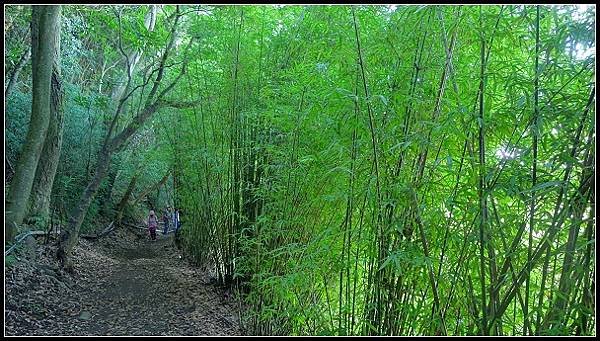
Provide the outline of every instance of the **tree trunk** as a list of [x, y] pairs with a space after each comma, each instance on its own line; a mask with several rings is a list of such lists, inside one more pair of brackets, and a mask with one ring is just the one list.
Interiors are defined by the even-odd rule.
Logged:
[[31, 56], [31, 45], [29, 45], [19, 60], [19, 61], [13, 70], [5, 89], [5, 101], [12, 91], [14, 86], [17, 82], [20, 72], [27, 62]]
[[[533, 153], [532, 168], [532, 188], [536, 187], [537, 181], [538, 143], [539, 125], [539, 37], [539, 31], [540, 9], [537, 5], [536, 12], [536, 37], [535, 54], [534, 77], [534, 105], [533, 122], [531, 126], [532, 132], [532, 149]], [[533, 243], [533, 233], [535, 225], [536, 207], [536, 193], [533, 191], [530, 203], [529, 230], [527, 256], [529, 261], [531, 258]], [[530, 288], [531, 276], [528, 276], [525, 281], [525, 289], [524, 316], [523, 335], [532, 334], [532, 328], [530, 323], [528, 311], [529, 307]], [[540, 301], [545, 294], [542, 289], [540, 295]], [[544, 280], [540, 287], [544, 287], [545, 276], [541, 275]], [[531, 266], [527, 269], [531, 272]], [[549, 252], [546, 257], [548, 260]], [[547, 273], [544, 269], [543, 274]], [[541, 309], [538, 313], [539, 318]]]
[[50, 201], [53, 184], [60, 156], [64, 123], [63, 100], [63, 94], [61, 80], [60, 57], [60, 42], [57, 42], [56, 54], [53, 68], [51, 90], [50, 120], [46, 137], [42, 153], [45, 157], [40, 158], [37, 168], [32, 190], [28, 215], [39, 223], [41, 228], [46, 226], [48, 220], [50, 209]]
[[129, 184], [125, 193], [119, 203], [117, 207], [117, 212], [115, 220], [115, 223], [118, 224], [120, 223], [123, 213], [125, 207], [134, 189], [138, 179], [139, 173], [136, 172], [133, 176]]
[[96, 170], [93, 178], [82, 194], [78, 203], [71, 211], [69, 215], [69, 219], [67, 227], [62, 231], [57, 252], [57, 258], [65, 263], [70, 268], [70, 255], [78, 240], [79, 231], [88, 209], [109, 167], [110, 163], [111, 154], [107, 149], [102, 149], [100, 153]]
[[[127, 67], [126, 74], [122, 74], [119, 80], [115, 86], [112, 90], [111, 97], [113, 103], [117, 105], [125, 93], [127, 80], [128, 77], [133, 77], [137, 65], [140, 60], [144, 50], [136, 48], [128, 54], [125, 58], [127, 58]], [[145, 17], [144, 21], [144, 25], [147, 30], [151, 32], [153, 31], [156, 23], [157, 7], [156, 5], [152, 5]]]
[[7, 155], [5, 153], [5, 184], [7, 184], [11, 181], [15, 171]]
[[109, 169], [108, 176], [108, 186], [101, 196], [100, 201], [102, 204], [100, 213], [104, 216], [111, 216], [115, 212], [111, 209], [112, 207], [112, 195], [114, 187], [114, 184], [118, 175], [119, 171], [113, 169]]
[[562, 270], [560, 276], [558, 292], [555, 299], [546, 316], [543, 331], [547, 331], [557, 326], [564, 329], [568, 319], [564, 317], [568, 315], [567, 305], [572, 298], [571, 293], [574, 283], [575, 273], [574, 266], [577, 242], [579, 235], [580, 227], [584, 221], [583, 216], [586, 209], [591, 202], [591, 196], [594, 186], [594, 157], [588, 148], [581, 176], [581, 184], [578, 190], [578, 194], [571, 207], [572, 221], [569, 230], [567, 242], [565, 246]]
[[15, 174], [7, 200], [7, 207], [5, 233], [5, 240], [11, 240], [17, 232], [17, 226], [22, 223], [32, 187], [38, 162], [42, 151], [50, 119], [51, 85], [52, 79], [53, 63], [56, 53], [57, 44], [60, 36], [60, 6], [33, 6], [31, 26], [32, 32], [32, 108], [29, 128], [20, 158], [17, 164]]
[[[478, 131], [479, 153], [479, 163], [478, 168], [479, 172], [478, 176], [479, 180], [478, 191], [480, 219], [479, 226], [479, 246], [480, 268], [481, 298], [481, 309], [482, 313], [481, 326], [482, 335], [488, 335], [488, 319], [487, 312], [486, 289], [485, 253], [487, 234], [487, 202], [485, 176], [485, 139], [484, 116], [485, 68], [485, 41], [482, 36], [481, 43], [481, 61], [479, 91], [479, 112], [478, 121], [479, 127]], [[481, 24], [481, 7], [480, 9], [480, 26]]]

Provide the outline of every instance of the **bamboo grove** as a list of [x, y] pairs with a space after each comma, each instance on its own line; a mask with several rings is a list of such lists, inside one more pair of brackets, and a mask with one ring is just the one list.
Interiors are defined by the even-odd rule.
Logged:
[[[168, 96], [168, 106], [160, 107], [138, 134], [148, 140], [114, 151], [119, 160], [143, 159], [134, 165], [129, 161], [113, 162], [113, 168], [120, 169], [127, 199], [139, 181], [172, 187], [175, 206], [183, 209], [182, 245], [191, 258], [215, 271], [220, 283], [235, 288], [243, 311], [243, 324], [250, 334], [288, 335], [595, 335], [595, 7], [567, 6], [202, 6], [181, 6], [181, 19], [179, 34], [182, 71]], [[119, 214], [145, 202], [116, 200]], [[139, 6], [138, 27], [143, 27], [145, 6]], [[148, 158], [157, 166], [138, 174]], [[144, 74], [130, 78], [132, 84], [144, 82]]]

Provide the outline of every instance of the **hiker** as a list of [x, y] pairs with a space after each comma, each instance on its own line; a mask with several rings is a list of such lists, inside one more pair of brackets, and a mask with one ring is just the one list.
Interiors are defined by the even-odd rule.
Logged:
[[[181, 209], [177, 209], [177, 215], [178, 223], [177, 227], [175, 231], [175, 244], [177, 248], [177, 249], [181, 249], [181, 234], [180, 229], [182, 224], [180, 218], [180, 216], [182, 213]], [[182, 257], [180, 256], [179, 256], [180, 258]]]
[[158, 226], [158, 219], [155, 214], [154, 210], [150, 210], [148, 219], [147, 224], [151, 239], [151, 240], [156, 241], [156, 230]]
[[171, 213], [170, 212], [170, 207], [167, 207], [163, 215], [163, 220], [164, 224], [163, 235], [166, 235], [169, 229]]
[[173, 225], [175, 228], [175, 232], [177, 232], [179, 228], [181, 223], [180, 224], [179, 208], [175, 208], [175, 209], [173, 213]]

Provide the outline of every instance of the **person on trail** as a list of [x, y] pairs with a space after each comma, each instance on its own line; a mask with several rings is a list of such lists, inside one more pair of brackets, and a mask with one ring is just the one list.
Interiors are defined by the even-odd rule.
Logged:
[[158, 219], [155, 214], [154, 210], [150, 210], [148, 219], [147, 224], [151, 239], [151, 240], [156, 241], [156, 230], [158, 226]]
[[173, 214], [173, 225], [175, 229], [175, 232], [177, 232], [180, 226], [179, 213], [179, 208], [175, 208]]
[[[182, 213], [181, 209], [177, 209], [177, 215], [178, 223], [177, 227], [175, 231], [175, 244], [178, 249], [181, 249], [181, 231], [180, 233], [182, 223], [181, 222], [180, 216]], [[180, 258], [182, 257], [180, 256], [179, 256]]]
[[163, 220], [164, 224], [163, 235], [166, 235], [169, 229], [170, 221], [171, 218], [170, 207], [167, 207], [163, 215]]

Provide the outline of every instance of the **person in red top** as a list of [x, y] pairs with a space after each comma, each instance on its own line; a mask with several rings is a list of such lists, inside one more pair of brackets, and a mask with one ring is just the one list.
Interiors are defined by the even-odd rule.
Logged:
[[148, 219], [147, 224], [151, 239], [156, 242], [156, 232], [158, 225], [158, 219], [155, 214], [154, 210], [150, 210], [149, 216]]

